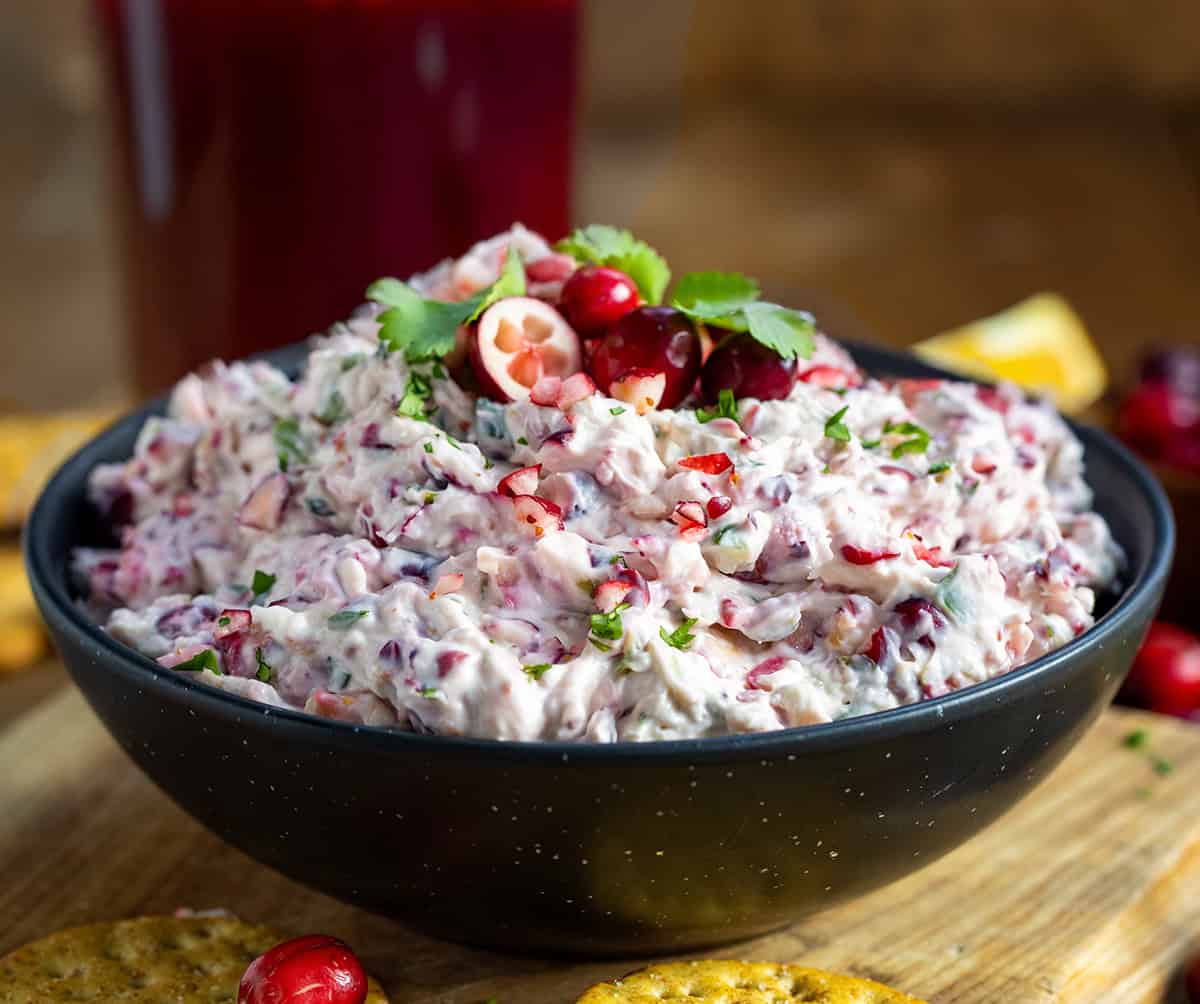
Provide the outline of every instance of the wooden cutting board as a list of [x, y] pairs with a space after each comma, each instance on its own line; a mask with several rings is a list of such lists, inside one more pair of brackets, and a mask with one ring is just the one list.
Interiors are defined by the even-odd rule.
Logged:
[[[1174, 973], [1200, 936], [1200, 727], [1139, 713], [1111, 710], [1047, 782], [1008, 816], [949, 856], [887, 889], [753, 942], [728, 947], [720, 955], [807, 963], [868, 975], [941, 1004], [1182, 1001]], [[296, 934], [318, 930], [343, 936], [355, 946], [397, 1001], [478, 1004], [494, 996], [503, 1004], [569, 1004], [589, 983], [636, 968], [644, 962], [573, 963], [496, 955], [437, 942], [304, 889], [253, 862], [203, 830], [146, 780], [118, 749], [74, 690], [65, 688], [0, 731], [0, 952], [69, 924], [186, 907], [227, 907], [247, 919], [270, 923]], [[1138, 728], [1148, 732], [1146, 748], [1128, 749], [1122, 738]], [[1168, 773], [1155, 772], [1154, 757], [1172, 765]]]

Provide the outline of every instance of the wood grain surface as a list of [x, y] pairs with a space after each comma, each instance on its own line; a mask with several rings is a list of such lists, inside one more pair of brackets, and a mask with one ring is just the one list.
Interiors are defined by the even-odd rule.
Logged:
[[[979, 837], [927, 869], [875, 894], [804, 921], [789, 930], [726, 949], [722, 955], [802, 962], [870, 976], [941, 1004], [1119, 1001], [1126, 1004], [1161, 1001], [1200, 924], [1195, 892], [1200, 870], [1200, 729], [1136, 712], [1111, 711], [1037, 793]], [[476, 1004], [494, 996], [504, 1004], [568, 1004], [591, 982], [638, 967], [641, 961], [577, 963], [496, 955], [437, 942], [314, 893], [265, 869], [204, 831], [145, 779], [117, 748], [73, 689], [63, 689], [16, 720], [0, 736], [0, 875], [0, 951], [67, 925], [187, 907], [227, 907], [249, 920], [270, 923], [298, 933], [321, 930], [348, 938], [398, 1001]], [[1127, 749], [1121, 738], [1137, 727], [1149, 731], [1149, 749]], [[1167, 759], [1173, 767], [1165, 776], [1154, 772], [1152, 755]]]

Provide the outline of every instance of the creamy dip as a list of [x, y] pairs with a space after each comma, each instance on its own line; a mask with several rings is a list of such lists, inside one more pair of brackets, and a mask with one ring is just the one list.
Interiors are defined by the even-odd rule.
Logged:
[[[845, 373], [843, 389], [799, 379], [785, 400], [739, 400], [736, 421], [687, 407], [645, 411], [597, 392], [563, 404], [499, 403], [468, 393], [438, 364], [410, 364], [380, 344], [373, 305], [314, 340], [303, 373], [295, 381], [267, 363], [215, 363], [176, 386], [165, 417], [147, 420], [131, 460], [94, 471], [90, 495], [119, 531], [120, 548], [76, 554], [91, 606], [113, 636], [166, 666], [243, 697], [349, 722], [440, 734], [515, 740], [644, 741], [755, 732], [830, 721], [912, 703], [998, 676], [1063, 644], [1093, 624], [1094, 590], [1113, 581], [1119, 554], [1084, 482], [1081, 445], [1052, 408], [1016, 390], [934, 380], [880, 380], [859, 372], [846, 352], [821, 334], [803, 369], [826, 367]], [[413, 288], [463, 296], [495, 279], [497, 239], [411, 282]], [[506, 234], [530, 264], [551, 252], [535, 234]], [[528, 291], [553, 303], [562, 284], [549, 281]], [[520, 469], [518, 494], [500, 482]]]

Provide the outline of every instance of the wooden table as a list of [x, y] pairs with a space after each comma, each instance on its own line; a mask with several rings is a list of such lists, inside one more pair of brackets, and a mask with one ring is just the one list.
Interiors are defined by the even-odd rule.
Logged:
[[[1039, 791], [990, 829], [934, 865], [875, 894], [801, 922], [791, 929], [724, 950], [723, 955], [809, 963], [876, 977], [943, 1004], [1041, 1004], [1048, 1001], [1147, 1004], [1167, 999], [1174, 973], [1200, 929], [1200, 730], [1177, 722], [1130, 711], [1111, 711]], [[360, 951], [396, 1001], [476, 1004], [494, 996], [504, 1004], [568, 1004], [590, 982], [630, 970], [640, 961], [578, 963], [501, 956], [437, 942], [319, 895], [266, 870], [202, 829], [146, 780], [110, 739], [73, 688], [61, 687], [0, 731], [0, 875], [0, 951], [66, 925], [143, 913], [220, 906], [293, 933], [321, 930], [345, 937]], [[1166, 777], [1154, 773], [1148, 751], [1125, 748], [1121, 739], [1136, 727], [1149, 730], [1149, 750], [1174, 765]], [[0, 713], [14, 704], [10, 691], [0, 687]]]

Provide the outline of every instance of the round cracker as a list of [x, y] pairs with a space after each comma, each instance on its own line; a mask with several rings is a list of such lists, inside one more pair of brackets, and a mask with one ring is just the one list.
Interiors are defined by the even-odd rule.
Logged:
[[704, 960], [656, 965], [635, 972], [621, 979], [598, 984], [590, 988], [577, 1000], [578, 1004], [774, 1004], [925, 1004], [917, 999], [873, 981], [817, 969], [773, 963], [720, 960]]
[[[153, 916], [67, 929], [28, 944], [0, 959], [0, 1004], [66, 1004], [70, 1002], [120, 1002], [124, 1004], [235, 1004], [240, 977], [251, 960], [286, 938], [268, 927], [248, 924], [228, 916]], [[387, 1004], [387, 998], [372, 979], [366, 1004]]]

